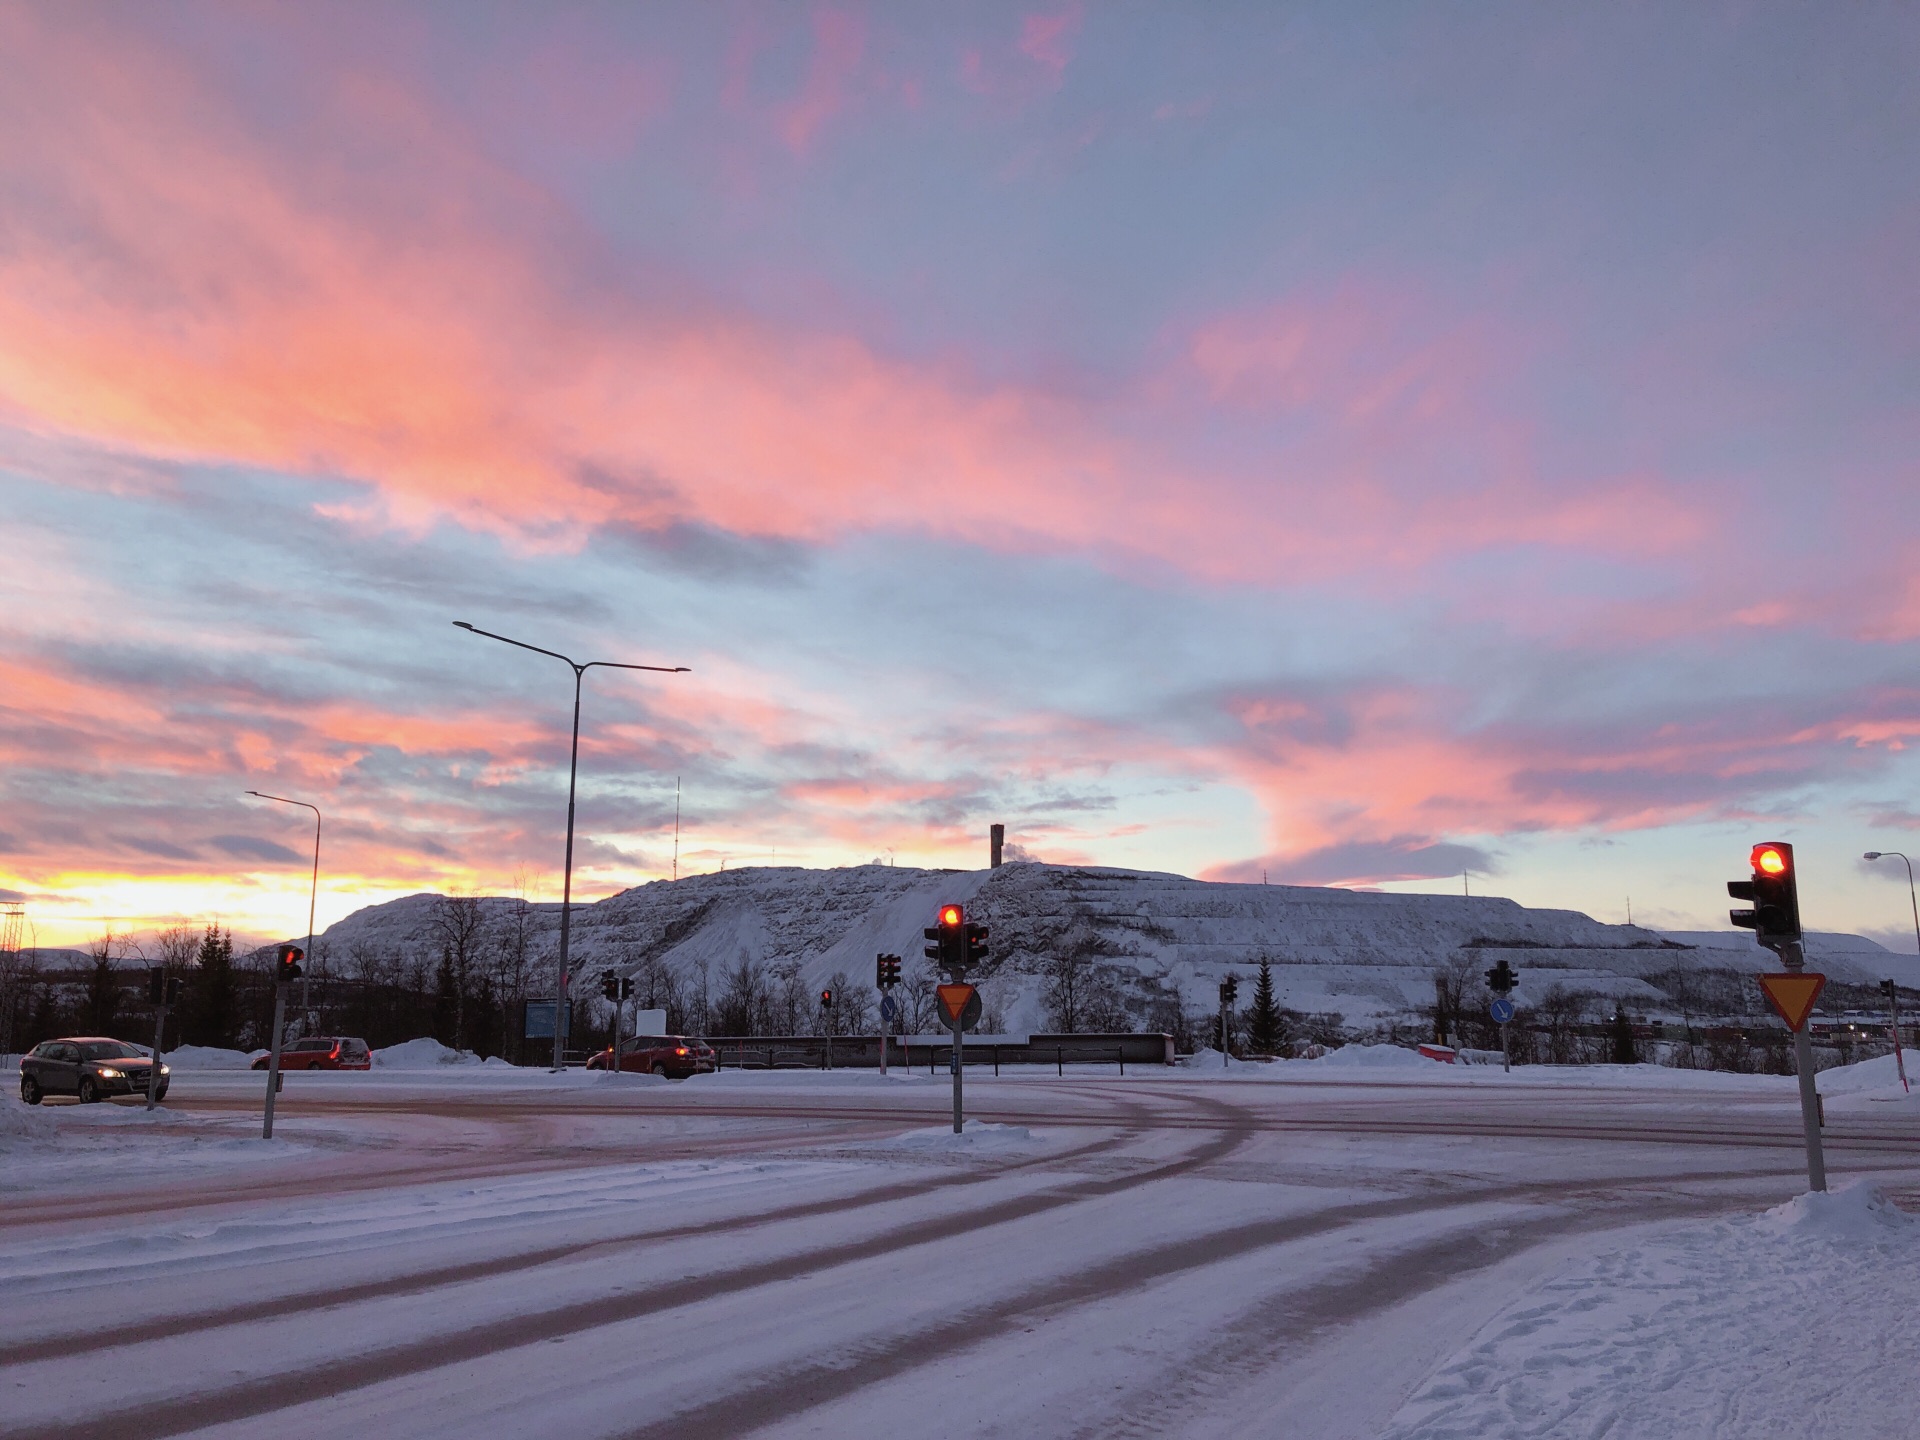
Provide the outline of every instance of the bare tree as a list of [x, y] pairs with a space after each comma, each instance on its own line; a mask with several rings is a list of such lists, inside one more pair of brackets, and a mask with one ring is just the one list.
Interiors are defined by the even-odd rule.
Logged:
[[450, 974], [453, 1008], [453, 1049], [466, 1050], [466, 1000], [471, 989], [474, 971], [480, 960], [481, 943], [485, 927], [483, 911], [478, 896], [454, 894], [437, 897], [433, 906], [430, 924]]

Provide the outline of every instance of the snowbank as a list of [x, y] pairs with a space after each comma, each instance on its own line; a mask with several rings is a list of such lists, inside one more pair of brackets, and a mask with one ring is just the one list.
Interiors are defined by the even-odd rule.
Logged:
[[1028, 1127], [967, 1119], [960, 1134], [954, 1134], [950, 1125], [910, 1131], [872, 1148], [922, 1153], [948, 1153], [981, 1154], [1023, 1149], [1037, 1143]]
[[184, 1045], [163, 1053], [162, 1062], [174, 1070], [249, 1070], [255, 1056], [266, 1051], [248, 1052], [226, 1048]]
[[469, 1052], [452, 1050], [431, 1037], [421, 1037], [393, 1046], [372, 1051], [372, 1065], [377, 1068], [412, 1070], [426, 1070], [449, 1065], [478, 1066], [484, 1062]]
[[0, 1153], [46, 1142], [58, 1135], [59, 1126], [57, 1117], [37, 1107], [30, 1107], [23, 1102], [0, 1100]]
[[1331, 1068], [1353, 1068], [1415, 1070], [1431, 1073], [1445, 1068], [1443, 1064], [1423, 1056], [1416, 1050], [1385, 1044], [1348, 1044], [1317, 1059], [1300, 1063]]
[[1418, 1388], [1385, 1432], [1385, 1440], [1456, 1440], [1484, 1436], [1747, 1437], [1786, 1440], [1810, 1436], [1904, 1436], [1913, 1434], [1911, 1296], [1920, 1285], [1920, 1219], [1897, 1209], [1872, 1182], [1857, 1182], [1831, 1194], [1806, 1194], [1757, 1216], [1642, 1231], [1640, 1240], [1569, 1265], [1512, 1302]]
[[[1816, 1087], [1821, 1094], [1832, 1097], [1872, 1093], [1904, 1095], [1894, 1055], [1888, 1054], [1851, 1064], [1822, 1071], [1816, 1075]], [[1915, 1065], [1920, 1056], [1910, 1052], [1905, 1057], [1910, 1079], [1920, 1079], [1915, 1073]]]

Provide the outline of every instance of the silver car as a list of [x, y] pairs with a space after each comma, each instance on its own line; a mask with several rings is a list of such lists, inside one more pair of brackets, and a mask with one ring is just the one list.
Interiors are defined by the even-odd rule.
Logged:
[[[70, 1037], [42, 1042], [20, 1060], [20, 1091], [23, 1102], [35, 1106], [47, 1095], [74, 1095], [83, 1103], [91, 1103], [116, 1095], [146, 1095], [152, 1061], [143, 1050], [121, 1041], [103, 1037]], [[157, 1084], [157, 1097], [164, 1098], [168, 1088], [171, 1067], [161, 1063]]]

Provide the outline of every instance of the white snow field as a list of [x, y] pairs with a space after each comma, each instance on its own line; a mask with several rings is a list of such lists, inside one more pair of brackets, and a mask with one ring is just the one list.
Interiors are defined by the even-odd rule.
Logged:
[[1909, 1298], [1920, 1290], [1920, 1227], [1897, 1206], [1920, 1191], [1920, 1108], [1879, 1068], [1830, 1073], [1827, 1150], [1837, 1193], [1807, 1198], [1793, 1082], [1607, 1066], [1579, 1072], [1415, 1065], [1370, 1055], [1275, 1065], [967, 1078], [968, 1131], [951, 1135], [947, 1076], [835, 1072], [728, 1073], [689, 1080], [458, 1064], [288, 1076], [271, 1143], [258, 1138], [264, 1076], [216, 1069], [178, 1072], [166, 1107], [0, 1104], [0, 1440], [317, 1434], [377, 1437], [954, 1436], [1619, 1437], [1911, 1435], [1920, 1392]]

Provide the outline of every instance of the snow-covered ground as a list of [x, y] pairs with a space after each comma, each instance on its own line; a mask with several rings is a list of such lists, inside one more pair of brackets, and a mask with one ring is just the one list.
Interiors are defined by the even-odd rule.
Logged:
[[[951, 1134], [946, 1075], [736, 1071], [688, 1080], [453, 1064], [289, 1076], [271, 1143], [259, 1140], [259, 1074], [183, 1069], [168, 1107], [0, 1104], [0, 1439], [185, 1434], [232, 1437], [344, 1432], [367, 1436], [1003, 1435], [1576, 1436], [1893, 1435], [1920, 1397], [1898, 1302], [1920, 1277], [1920, 1228], [1876, 1195], [1920, 1187], [1920, 1112], [1873, 1062], [1829, 1075], [1829, 1167], [1846, 1192], [1806, 1200], [1793, 1082], [1629, 1067], [1517, 1072], [1339, 1051], [1319, 1062], [967, 1077], [969, 1129]], [[1785, 1303], [1804, 1308], [1820, 1339], [1805, 1353]]]

